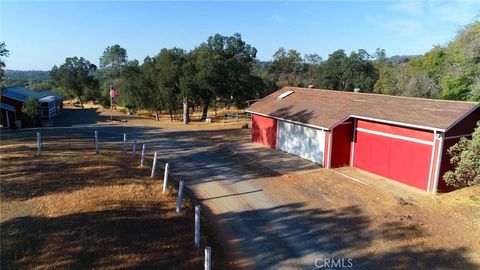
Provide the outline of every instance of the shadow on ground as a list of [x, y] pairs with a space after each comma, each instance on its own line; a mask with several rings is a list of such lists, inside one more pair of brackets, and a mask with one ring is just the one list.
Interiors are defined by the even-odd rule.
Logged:
[[[377, 250], [374, 255], [362, 251], [374, 245], [379, 238], [388, 241], [408, 241], [413, 242], [426, 234], [420, 226], [403, 222], [393, 222], [385, 223], [379, 228], [371, 228], [369, 218], [357, 207], [348, 207], [337, 210], [319, 209], [306, 209], [304, 204], [294, 203], [265, 209], [246, 211], [238, 213], [226, 213], [218, 216], [219, 226], [223, 224], [232, 224], [237, 232], [242, 232], [242, 226], [248, 226], [252, 237], [245, 237], [246, 233], [235, 240], [256, 263], [254, 269], [277, 269], [283, 267], [295, 269], [315, 269], [315, 259], [342, 258], [352, 258], [353, 269], [475, 269], [480, 266], [470, 261], [467, 255], [467, 248], [460, 248], [456, 249], [430, 248], [417, 244], [381, 251]], [[306, 264], [298, 264], [301, 258], [308, 258]]]
[[[405, 222], [391, 222], [372, 229], [370, 218], [357, 207], [348, 207], [335, 210], [318, 208], [310, 209], [302, 203], [280, 205], [270, 208], [220, 214], [215, 217], [218, 227], [230, 227], [238, 237], [234, 239], [257, 264], [255, 269], [277, 269], [281, 267], [304, 268], [312, 269], [317, 256], [339, 257], [348, 256], [353, 260], [354, 268], [365, 269], [474, 269], [480, 267], [469, 260], [467, 248], [451, 249], [424, 247], [414, 241], [426, 234], [418, 225]], [[65, 132], [68, 131], [73, 141], [72, 148], [85, 157], [85, 162], [71, 169], [67, 163], [49, 164], [47, 157], [32, 157], [35, 151], [35, 130], [8, 134], [6, 141], [2, 141], [2, 151], [11, 151], [3, 145], [11, 140], [25, 142], [16, 149], [25, 153], [23, 163], [33, 158], [44, 159], [38, 166], [52, 166], [46, 176], [33, 174], [21, 181], [15, 181], [16, 177], [26, 176], [24, 171], [2, 166], [1, 195], [10, 200], [23, 200], [37, 196], [98, 185], [123, 184], [114, 176], [122, 174], [125, 179], [148, 175], [148, 170], [134, 169], [127, 162], [137, 162], [139, 157], [132, 159], [126, 155], [110, 156], [102, 151], [103, 158], [117, 164], [124, 163], [123, 168], [118, 166], [109, 179], [101, 170], [92, 169], [91, 174], [104, 181], [87, 181], [81, 168], [91, 166], [90, 159], [99, 158], [93, 154], [93, 131], [99, 131], [102, 148], [106, 147], [111, 151], [122, 151], [123, 132], [128, 134], [130, 150], [132, 137], [147, 143], [148, 157], [152, 156], [153, 151], [159, 151], [161, 161], [171, 161], [173, 171], [189, 178], [187, 185], [208, 181], [219, 181], [228, 179], [234, 182], [279, 175], [276, 171], [263, 167], [260, 162], [245, 159], [231, 152], [215, 147], [215, 138], [221, 138], [229, 130], [201, 131], [163, 131], [156, 128], [136, 127], [98, 127], [94, 128], [50, 129], [43, 130], [45, 137], [45, 151], [50, 151], [52, 155], [58, 150], [65, 148]], [[28, 217], [15, 219], [2, 223], [2, 269], [6, 264], [3, 258], [7, 258], [17, 268], [22, 268], [34, 260], [34, 265], [62, 268], [100, 268], [114, 265], [118, 268], [158, 268], [160, 261], [170, 269], [175, 266], [171, 260], [175, 255], [175, 245], [166, 250], [155, 247], [162, 239], [163, 228], [173, 225], [167, 222], [162, 223], [158, 217], [163, 209], [156, 204], [146, 208], [133, 205], [128, 210], [113, 210], [75, 214], [52, 218], [44, 217]], [[386, 250], [378, 250], [371, 254], [363, 252], [377, 243], [378, 238], [384, 241], [410, 241], [414, 244]], [[71, 180], [66, 182], [58, 175], [69, 168]], [[128, 266], [123, 267], [120, 262], [132, 258]], [[304, 265], [299, 265], [298, 261], [305, 257], [309, 258]], [[138, 254], [139, 247], [147, 247], [147, 251]], [[271, 166], [285, 166], [281, 160]], [[186, 238], [179, 245], [192, 243]], [[81, 153], [90, 149], [90, 154]], [[91, 145], [84, 142], [91, 139]], [[129, 232], [140, 231], [138, 235]]]
[[[27, 269], [33, 266], [40, 268], [96, 269], [100, 268], [131, 269], [199, 269], [202, 265], [201, 256], [197, 256], [199, 251], [193, 249], [193, 235], [185, 232], [193, 231], [193, 222], [189, 219], [182, 216], [167, 216], [173, 209], [165, 209], [161, 203], [145, 202], [134, 203], [126, 201], [116, 201], [111, 203], [122, 208], [102, 211], [72, 214], [58, 217], [23, 217], [10, 220], [1, 224], [1, 258], [1, 269]], [[193, 258], [180, 262], [178, 258]], [[180, 254], [188, 250], [189, 254]]]

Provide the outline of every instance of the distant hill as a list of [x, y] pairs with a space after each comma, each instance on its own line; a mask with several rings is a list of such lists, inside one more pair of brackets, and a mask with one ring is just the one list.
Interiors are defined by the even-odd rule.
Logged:
[[30, 70], [26, 71], [20, 70], [11, 70], [7, 69], [6, 71], [5, 69], [5, 77], [6, 81], [19, 81], [32, 82], [42, 82], [48, 80], [48, 76], [49, 72], [48, 71], [36, 70]]
[[407, 62], [413, 58], [420, 56], [418, 55], [393, 55], [395, 56], [387, 57], [388, 61], [394, 64], [398, 64], [402, 63]]

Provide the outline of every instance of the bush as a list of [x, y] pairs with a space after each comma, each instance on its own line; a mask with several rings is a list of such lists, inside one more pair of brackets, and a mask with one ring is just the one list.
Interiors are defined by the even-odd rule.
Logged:
[[103, 95], [99, 98], [98, 102], [99, 100], [100, 105], [104, 107], [106, 109], [110, 109], [110, 97], [108, 96]]
[[476, 185], [480, 184], [480, 121], [479, 121], [471, 139], [461, 138], [459, 142], [448, 149], [448, 153], [451, 157], [450, 161], [455, 169], [444, 174], [444, 179], [446, 183], [455, 187], [459, 188]]
[[24, 113], [30, 117], [32, 119], [33, 119], [39, 114], [40, 110], [40, 105], [35, 97], [31, 96], [30, 96], [25, 103], [23, 107], [23, 109]]

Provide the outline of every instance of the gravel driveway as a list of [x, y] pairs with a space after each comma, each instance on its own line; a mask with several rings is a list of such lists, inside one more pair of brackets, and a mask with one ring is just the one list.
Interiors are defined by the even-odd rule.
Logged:
[[[434, 230], [420, 225], [422, 217], [400, 219], [401, 211], [416, 213], [416, 205], [399, 205], [395, 198], [372, 188], [356, 183], [307, 161], [282, 152], [265, 149], [250, 151], [248, 156], [240, 155], [217, 137], [227, 137], [230, 132], [239, 133], [239, 129], [203, 130], [180, 130], [167, 128], [168, 123], [155, 127], [149, 127], [130, 121], [126, 123], [104, 124], [85, 123], [87, 125], [42, 129], [46, 140], [69, 133], [73, 136], [93, 137], [93, 130], [99, 130], [100, 140], [121, 142], [123, 133], [147, 143], [147, 154], [152, 155], [153, 151], [159, 151], [161, 164], [168, 161], [173, 172], [185, 180], [187, 186], [203, 204], [202, 211], [217, 229], [221, 241], [225, 242], [225, 252], [232, 262], [227, 268], [262, 269], [328, 269], [333, 260], [335, 268], [352, 266], [357, 269], [397, 268], [470, 268], [479, 267], [470, 261], [471, 251], [462, 247], [447, 247], [431, 245], [421, 241]], [[36, 130], [22, 130], [11, 132], [2, 132], [2, 140], [15, 136], [30, 136], [33, 144]]]

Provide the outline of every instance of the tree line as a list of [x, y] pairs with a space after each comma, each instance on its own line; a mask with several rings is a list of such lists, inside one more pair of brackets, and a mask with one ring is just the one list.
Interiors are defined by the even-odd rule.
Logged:
[[[217, 34], [190, 51], [178, 48], [163, 49], [156, 55], [146, 57], [142, 62], [128, 59], [127, 51], [119, 45], [108, 46], [100, 58], [98, 67], [82, 57], [69, 57], [59, 66], [54, 66], [49, 73], [49, 81], [31, 82], [30, 89], [53, 88], [69, 96], [76, 96], [82, 105], [85, 100], [95, 100], [109, 107], [109, 90], [111, 86], [120, 91], [120, 103], [130, 110], [147, 109], [153, 111], [158, 118], [161, 111], [169, 112], [171, 120], [178, 110], [183, 109], [184, 117], [188, 121], [188, 111], [199, 108], [202, 112], [202, 118], [206, 118], [208, 109], [213, 108], [234, 106], [242, 108], [247, 105], [246, 101], [260, 98], [284, 86], [312, 87], [352, 92], [356, 87], [365, 92], [394, 95], [461, 100], [480, 100], [480, 22], [476, 22], [460, 30], [454, 39], [445, 46], [435, 46], [432, 50], [421, 56], [387, 57], [384, 49], [377, 49], [373, 54], [361, 49], [348, 54], [343, 50], [338, 50], [330, 54], [326, 60], [315, 54], [302, 55], [298, 50], [280, 48], [274, 53], [272, 61], [261, 61], [256, 59], [257, 49], [243, 41], [241, 35], [224, 36]], [[4, 42], [1, 47], [6, 51]]]
[[121, 103], [133, 111], [140, 108], [154, 111], [157, 119], [161, 111], [167, 111], [172, 119], [174, 114], [182, 106], [188, 122], [189, 107], [202, 105], [202, 118], [206, 118], [209, 106], [230, 106], [245, 107], [245, 101], [263, 96], [264, 85], [260, 77], [254, 75], [252, 71], [253, 62], [256, 57], [257, 50], [243, 41], [240, 35], [224, 36], [218, 34], [211, 37], [204, 43], [189, 52], [179, 48], [163, 49], [155, 56], [147, 56], [142, 63], [136, 60], [129, 61], [126, 50], [118, 45], [108, 46], [100, 58], [100, 64], [98, 68], [82, 57], [75, 57], [67, 58], [61, 66], [54, 66], [50, 72], [50, 81], [57, 87], [77, 97], [80, 101], [96, 99], [107, 107], [109, 102], [109, 91], [112, 86], [120, 93]]
[[303, 56], [297, 51], [280, 48], [274, 55], [274, 60], [269, 63], [258, 63], [257, 69], [267, 81], [272, 82], [275, 87], [288, 85], [297, 86], [305, 86], [312, 85], [319, 88], [348, 91], [358, 88], [362, 91], [383, 94], [430, 98], [480, 101], [480, 22], [475, 22], [459, 31], [456, 37], [445, 46], [436, 46], [424, 55], [418, 56], [395, 57], [387, 58], [384, 49], [377, 49], [372, 55], [362, 49], [348, 54], [343, 50], [338, 50], [330, 54], [324, 62], [318, 55], [312, 54]]

